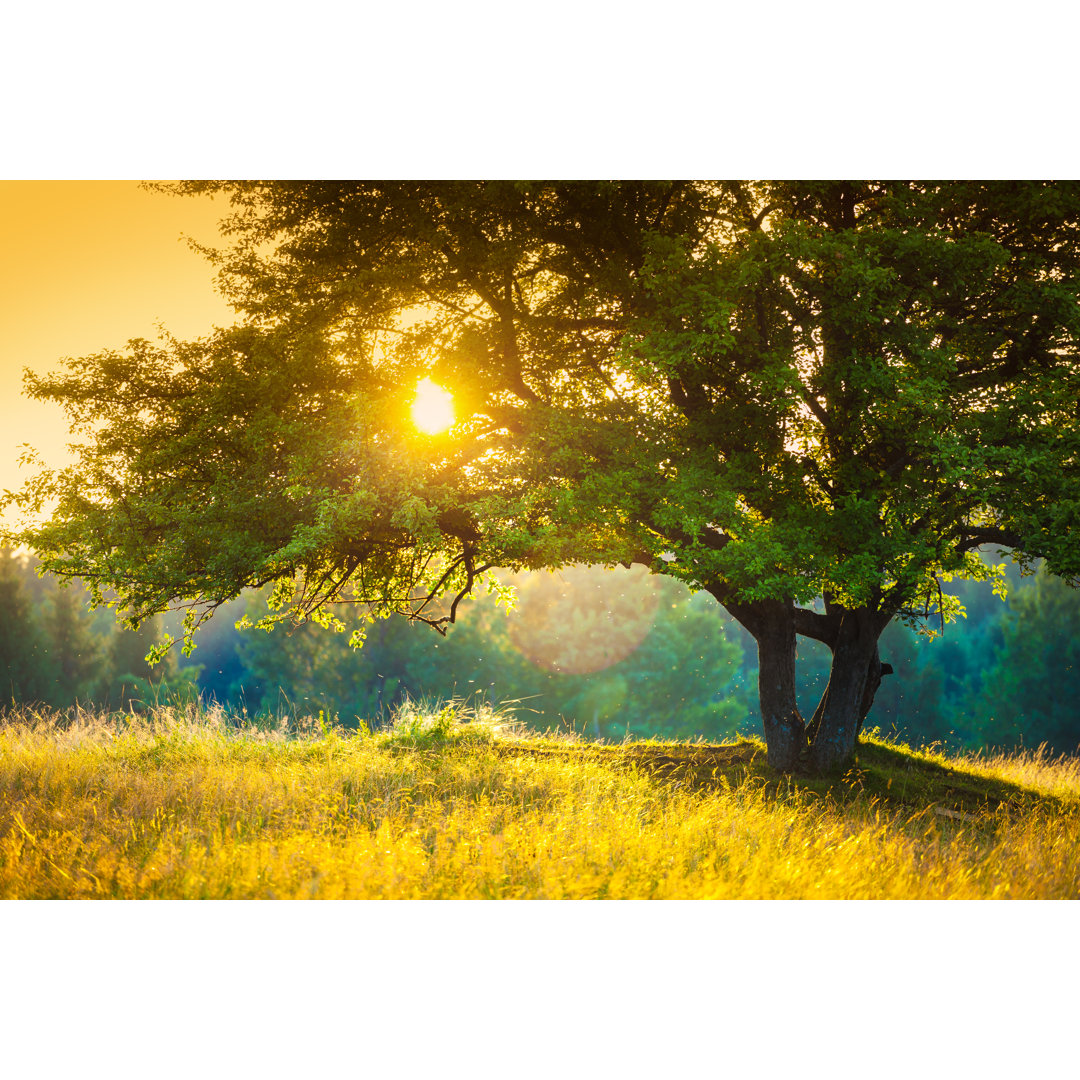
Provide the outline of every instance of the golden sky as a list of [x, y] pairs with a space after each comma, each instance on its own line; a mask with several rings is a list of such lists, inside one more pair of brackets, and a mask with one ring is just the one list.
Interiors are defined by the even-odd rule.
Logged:
[[67, 428], [59, 408], [28, 400], [22, 394], [22, 369], [50, 370], [64, 357], [85, 355], [110, 347], [121, 347], [130, 337], [155, 337], [158, 322], [181, 338], [195, 337], [233, 320], [231, 310], [214, 290], [212, 265], [188, 247], [183, 235], [204, 243], [216, 240], [216, 224], [227, 208], [222, 200], [182, 198], [144, 191], [136, 181], [0, 181], [0, 480], [0, 489], [17, 487], [28, 474], [17, 466], [20, 444], [31, 443], [51, 465], [66, 461]]

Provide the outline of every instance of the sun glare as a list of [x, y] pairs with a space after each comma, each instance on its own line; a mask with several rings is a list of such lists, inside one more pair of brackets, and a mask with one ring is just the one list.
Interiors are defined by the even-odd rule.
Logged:
[[412, 405], [412, 417], [415, 424], [420, 430], [430, 434], [441, 432], [452, 426], [454, 422], [454, 414], [453, 399], [450, 393], [427, 378], [423, 378], [417, 385], [416, 396]]

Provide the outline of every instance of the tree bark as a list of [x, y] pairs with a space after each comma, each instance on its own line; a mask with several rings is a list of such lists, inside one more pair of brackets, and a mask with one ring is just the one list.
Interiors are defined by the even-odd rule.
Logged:
[[881, 661], [880, 653], [877, 643], [875, 643], [874, 652], [867, 671], [867, 679], [860, 707], [859, 716], [856, 729], [856, 737], [861, 732], [863, 725], [875, 698], [883, 677], [893, 672], [892, 666]]
[[798, 709], [795, 690], [795, 670], [796, 640], [794, 605], [784, 601], [757, 601], [748, 605], [729, 602], [724, 606], [755, 638], [758, 648], [758, 682], [760, 707], [766, 743], [768, 765], [779, 771], [793, 771], [798, 765], [807, 745], [804, 721]]
[[[867, 670], [866, 683], [860, 704], [856, 732], [856, 736], [860, 733], [884, 676], [893, 672], [892, 666], [881, 661], [878, 647], [875, 643], [874, 652]], [[826, 698], [824, 692], [811, 719], [806, 726], [807, 741], [813, 742], [819, 728]], [[825, 642], [832, 648], [833, 642]]]
[[887, 621], [876, 612], [863, 609], [843, 611], [835, 644], [829, 682], [811, 724], [814, 729], [807, 760], [808, 769], [816, 773], [833, 772], [847, 765], [854, 758], [856, 737], [880, 683], [882, 671], [877, 641]]
[[767, 749], [767, 761], [769, 766], [781, 771], [791, 771], [797, 766], [806, 746], [805, 726], [797, 705], [795, 689], [795, 666], [796, 638], [792, 621], [778, 619], [769, 623], [756, 638], [758, 646], [759, 674], [759, 701]]

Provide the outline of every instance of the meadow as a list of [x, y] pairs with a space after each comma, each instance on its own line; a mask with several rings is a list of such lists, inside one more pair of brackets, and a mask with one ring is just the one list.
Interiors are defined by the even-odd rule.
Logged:
[[647, 741], [601, 744], [566, 735], [532, 735], [506, 713], [458, 704], [426, 709], [410, 704], [401, 709], [391, 730], [354, 732], [294, 717], [245, 724], [214, 707], [156, 708], [142, 714], [14, 709], [0, 722], [0, 897], [31, 899], [118, 898], [256, 899], [260, 898], [397, 899], [442, 898], [819, 899], [1076, 898], [1080, 890], [1080, 761], [1036, 752], [950, 757], [865, 734], [854, 769], [831, 780], [777, 777], [766, 768], [763, 743], [749, 738], [725, 744]]

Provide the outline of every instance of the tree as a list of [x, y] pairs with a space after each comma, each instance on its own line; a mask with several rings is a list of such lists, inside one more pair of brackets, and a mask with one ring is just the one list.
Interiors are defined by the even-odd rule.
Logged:
[[1080, 748], [1080, 723], [1074, 681], [1080, 669], [1080, 595], [1060, 580], [1041, 572], [1036, 575], [1030, 587], [1019, 591], [1009, 604], [1008, 618], [1003, 619], [1003, 641], [989, 663], [985, 684], [973, 695], [967, 712], [976, 719], [983, 743], [1007, 748], [1021, 742], [1033, 747], [1043, 742], [1059, 752], [1074, 753]]
[[189, 700], [198, 695], [197, 678], [201, 667], [194, 665], [179, 669], [174, 653], [152, 666], [147, 659], [162, 634], [161, 617], [154, 616], [141, 624], [137, 630], [114, 627], [106, 645], [106, 676], [98, 696], [114, 708], [121, 708], [175, 700]]
[[0, 707], [14, 703], [44, 701], [49, 688], [49, 675], [46, 645], [34, 614], [24, 582], [29, 572], [25, 564], [11, 549], [0, 547]]
[[[354, 724], [357, 718], [368, 721], [387, 712], [395, 700], [397, 681], [376, 659], [383, 653], [383, 637], [388, 629], [400, 631], [392, 619], [380, 624], [359, 653], [339, 637], [310, 624], [293, 627], [288, 634], [259, 632], [245, 635], [239, 646], [239, 655], [250, 678], [246, 702], [254, 708], [269, 711], [284, 705], [310, 712], [321, 711], [329, 715], [337, 714], [345, 724]], [[265, 598], [252, 596], [248, 604], [249, 618], [259, 619], [259, 609], [266, 611]]]
[[[50, 522], [21, 532], [49, 568], [119, 592], [126, 617], [136, 622], [180, 600], [188, 606], [188, 630], [245, 587], [277, 583], [267, 620], [308, 617], [339, 628], [345, 604], [360, 604], [364, 619], [399, 611], [445, 630], [462, 598], [491, 570], [638, 562], [713, 595], [757, 640], [761, 715], [772, 766], [823, 771], [845, 765], [884, 672], [877, 641], [890, 620], [952, 616], [941, 580], [991, 576], [977, 550], [995, 544], [1068, 577], [1080, 572], [1077, 487], [1080, 186], [1071, 183], [767, 182], [741, 183], [185, 183], [179, 191], [226, 190], [236, 211], [225, 231], [233, 246], [216, 253], [224, 290], [244, 321], [198, 342], [143, 342], [71, 362], [66, 373], [29, 378], [30, 393], [62, 403], [88, 441], [76, 467], [40, 474], [21, 495], [30, 510], [57, 500]], [[795, 701], [796, 635], [821, 640], [832, 653], [829, 683], [808, 722]], [[459, 420], [449, 432], [425, 434], [409, 421], [409, 405], [421, 376], [452, 390]]]
[[50, 589], [42, 615], [42, 620], [47, 640], [51, 675], [45, 701], [60, 709], [79, 703], [85, 704], [94, 698], [103, 681], [102, 645], [94, 634], [85, 591], [78, 582], [67, 581]]

